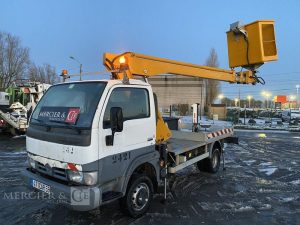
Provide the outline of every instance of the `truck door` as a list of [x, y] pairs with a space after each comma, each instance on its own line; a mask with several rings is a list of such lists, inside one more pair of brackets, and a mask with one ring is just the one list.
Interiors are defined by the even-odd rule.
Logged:
[[[115, 155], [117, 154], [131, 151], [131, 157], [132, 155], [132, 150], [141, 150], [155, 144], [155, 132], [156, 128], [155, 121], [154, 104], [152, 92], [147, 87], [125, 86], [117, 86], [110, 91], [104, 105], [104, 109], [100, 118], [100, 139], [102, 143], [98, 145], [103, 147], [100, 150], [100, 154], [109, 155]], [[106, 136], [111, 135], [110, 118], [110, 111], [111, 107], [118, 107], [122, 108], [123, 116], [124, 117], [123, 132], [115, 132], [114, 142], [113, 146], [106, 146]]]

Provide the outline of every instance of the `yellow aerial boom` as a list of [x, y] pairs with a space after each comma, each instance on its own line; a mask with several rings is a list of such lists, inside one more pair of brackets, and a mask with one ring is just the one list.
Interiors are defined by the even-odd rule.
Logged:
[[[230, 29], [227, 33], [229, 63], [232, 70], [228, 70], [198, 65], [161, 58], [139, 54], [131, 52], [127, 52], [120, 54], [104, 53], [103, 59], [103, 63], [108, 70], [112, 72], [112, 79], [122, 79], [126, 82], [136, 76], [141, 76], [145, 78], [165, 74], [179, 75], [224, 81], [231, 83], [251, 84], [264, 83], [263, 79], [256, 76], [256, 69], [267, 61], [277, 60], [277, 55], [274, 30], [274, 21], [268, 20], [260, 20], [247, 25], [243, 26], [238, 22], [231, 25]], [[171, 132], [165, 124], [159, 112], [156, 131], [156, 142], [159, 143], [165, 141], [171, 137]], [[237, 72], [232, 68], [240, 66], [247, 69], [246, 71]]]

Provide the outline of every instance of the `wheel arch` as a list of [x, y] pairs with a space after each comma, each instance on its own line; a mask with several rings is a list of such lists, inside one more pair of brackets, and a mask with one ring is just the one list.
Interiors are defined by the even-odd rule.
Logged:
[[128, 169], [125, 174], [125, 179], [122, 187], [122, 191], [123, 195], [125, 195], [127, 188], [128, 185], [132, 178], [134, 174], [140, 174], [144, 173], [149, 176], [153, 184], [154, 190], [155, 191], [157, 191], [159, 175], [159, 157], [158, 153], [153, 156], [152, 152], [152, 157], [149, 161], [150, 154], [146, 154], [146, 156], [139, 157], [133, 161], [131, 165]]

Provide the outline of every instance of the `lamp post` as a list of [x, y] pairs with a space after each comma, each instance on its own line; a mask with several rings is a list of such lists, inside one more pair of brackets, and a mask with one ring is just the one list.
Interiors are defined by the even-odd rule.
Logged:
[[267, 101], [266, 103], [266, 107], [268, 110], [269, 106], [268, 108], [269, 104], [269, 98], [271, 95], [271, 93], [267, 91], [263, 91], [261, 94], [265, 97]]
[[[290, 106], [293, 106], [293, 101], [297, 98], [293, 95], [290, 95], [289, 98], [289, 106], [290, 110], [292, 107]], [[292, 103], [292, 104], [291, 105], [291, 103]]]
[[252, 96], [247, 96], [247, 97], [249, 104], [249, 108], [251, 108], [251, 102]]
[[294, 95], [290, 95], [289, 97], [289, 101], [290, 115], [290, 122], [292, 120], [292, 116], [291, 115], [292, 111], [291, 110], [292, 106], [291, 108], [291, 101], [295, 100], [295, 96]]
[[223, 94], [219, 94], [218, 97], [220, 100], [221, 105], [222, 104], [222, 100], [224, 97], [224, 95]]
[[77, 62], [78, 64], [79, 62], [80, 68], [80, 81], [82, 81], [82, 63], [78, 61], [75, 57], [71, 56], [70, 55], [70, 59], [71, 59]]
[[296, 86], [297, 93], [296, 100], [296, 107], [298, 110], [298, 99], [299, 101], [298, 96], [298, 91], [300, 86], [298, 83]]
[[237, 107], [238, 99], [239, 98], [235, 98], [234, 100], [235, 104], [235, 107]]

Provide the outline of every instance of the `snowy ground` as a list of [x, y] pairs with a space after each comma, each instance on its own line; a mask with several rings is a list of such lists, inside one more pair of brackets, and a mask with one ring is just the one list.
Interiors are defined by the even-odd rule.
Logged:
[[221, 170], [216, 174], [211, 174], [199, 172], [196, 167], [192, 166], [175, 175], [171, 180], [168, 196], [168, 203], [164, 205], [160, 203], [163, 194], [156, 194], [150, 209], [146, 215], [136, 220], [123, 215], [120, 211], [117, 203], [113, 203], [90, 212], [74, 212], [65, 207], [52, 203], [47, 203], [40, 200], [8, 200], [3, 197], [5, 193], [28, 192], [20, 177], [20, 171], [26, 167], [25, 142], [24, 137], [11, 139], [0, 135], [0, 224], [110, 224], [168, 224], [172, 225], [181, 224], [261, 224], [300, 224], [300, 137], [299, 133], [250, 131], [236, 131], [240, 139], [240, 145], [227, 145], [225, 149], [226, 163], [226, 171]]

